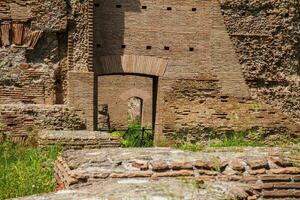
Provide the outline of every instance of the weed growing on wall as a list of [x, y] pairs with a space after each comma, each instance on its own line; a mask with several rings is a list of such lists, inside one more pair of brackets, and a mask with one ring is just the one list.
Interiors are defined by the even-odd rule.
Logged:
[[5, 199], [36, 194], [41, 193], [53, 191], [55, 187], [54, 170], [54, 162], [61, 151], [61, 147], [54, 146], [44, 150], [36, 148], [26, 147], [12, 144], [12, 143], [5, 142], [0, 144], [0, 199]]

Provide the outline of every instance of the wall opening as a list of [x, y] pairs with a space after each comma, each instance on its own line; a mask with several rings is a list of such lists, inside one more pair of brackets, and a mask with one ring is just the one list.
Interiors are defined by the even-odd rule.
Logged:
[[63, 104], [64, 102], [64, 98], [62, 80], [60, 78], [56, 78], [55, 83], [55, 104]]
[[128, 100], [128, 125], [132, 124], [137, 125], [142, 127], [143, 125], [143, 99], [138, 97], [133, 96], [135, 97], [130, 97]]
[[97, 118], [96, 116], [98, 130], [110, 130], [108, 131], [118, 130], [122, 131], [127, 130], [130, 125], [134, 124], [139, 126], [148, 130], [154, 130], [156, 110], [157, 92], [157, 85], [158, 77], [149, 76], [137, 74], [112, 74], [110, 75], [102, 75], [98, 76], [97, 85], [98, 90], [97, 93]]

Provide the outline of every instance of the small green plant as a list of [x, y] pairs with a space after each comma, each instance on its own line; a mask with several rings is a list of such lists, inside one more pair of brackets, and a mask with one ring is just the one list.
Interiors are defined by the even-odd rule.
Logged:
[[62, 149], [58, 146], [54, 146], [44, 150], [36, 148], [21, 146], [13, 144], [8, 142], [0, 143], [0, 199], [5, 199], [18, 197], [53, 191], [55, 187], [54, 172], [54, 162], [60, 153]]
[[188, 142], [180, 142], [176, 144], [175, 147], [175, 148], [180, 149], [185, 151], [189, 151], [196, 152], [203, 150], [204, 146], [199, 144], [195, 144]]
[[140, 125], [136, 124], [129, 124], [128, 129], [126, 132], [115, 131], [111, 134], [114, 136], [117, 136], [121, 138], [121, 142], [122, 146], [127, 148], [132, 147], [152, 147], [153, 145], [153, 135], [152, 130], [142, 128]]
[[251, 106], [251, 108], [250, 109], [255, 112], [256, 112], [260, 111], [262, 106], [260, 104], [256, 103], [252, 103]]
[[212, 164], [212, 169], [215, 171], [220, 173], [222, 171], [221, 166], [222, 168], [222, 162], [220, 158], [216, 157], [215, 157], [211, 160]]

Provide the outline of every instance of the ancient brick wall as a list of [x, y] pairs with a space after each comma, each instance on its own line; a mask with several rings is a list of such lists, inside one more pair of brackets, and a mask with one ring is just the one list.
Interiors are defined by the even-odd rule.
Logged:
[[[54, 81], [53, 80], [54, 74], [52, 70], [43, 69], [38, 67], [36, 68], [24, 62], [13, 66], [6, 67], [2, 65], [0, 79], [0, 104], [21, 103], [42, 104], [49, 103], [53, 103], [55, 99], [52, 86]], [[9, 59], [3, 62], [10, 63]], [[5, 53], [0, 55], [5, 57]], [[47, 80], [47, 82], [44, 81]]]
[[151, 56], [163, 58], [168, 60], [168, 65], [165, 76], [174, 78], [181, 77], [193, 77], [203, 73], [216, 75], [221, 79], [222, 93], [238, 96], [247, 96], [248, 89], [243, 79], [240, 66], [235, 56], [231, 42], [226, 31], [217, 1], [195, 1], [191, 0], [185, 1], [175, 0], [154, 2], [145, 0], [117, 1], [106, 0], [102, 1], [95, 0], [94, 28], [95, 58], [95, 68], [101, 68], [100, 56], [113, 55], [138, 55]]
[[205, 143], [210, 140], [223, 138], [241, 130], [249, 140], [256, 141], [262, 141], [266, 144], [274, 144], [280, 141], [295, 141], [299, 136], [300, 126], [287, 115], [281, 111], [261, 102], [247, 98], [237, 98], [224, 95], [220, 95], [220, 88], [216, 79], [197, 79], [180, 79], [175, 81], [171, 79], [164, 79], [160, 81], [158, 96], [159, 97], [158, 110], [158, 117], [156, 124], [157, 131], [155, 136], [156, 144], [163, 145], [168, 145], [175, 141], [181, 140], [199, 143]]
[[[158, 142], [165, 135], [168, 141], [179, 139], [194, 141], [207, 140], [218, 132], [224, 133], [228, 131], [246, 130], [260, 130], [263, 135], [275, 140], [278, 134], [294, 138], [298, 136], [294, 135], [300, 127], [278, 110], [257, 101], [249, 101], [248, 96], [248, 87], [245, 83], [241, 67], [225, 25], [224, 18], [221, 14], [221, 4], [217, 1], [203, 1], [199, 2], [185, 1], [158, 1], [154, 3], [146, 1], [96, 1], [94, 3], [94, 65], [96, 74], [126, 73], [129, 67], [131, 73], [144, 73], [148, 70], [141, 70], [144, 66], [127, 66], [129, 62], [123, 62], [123, 58], [128, 55], [139, 56], [159, 57], [168, 60], [166, 71], [159, 79], [156, 119], [156, 138]], [[110, 87], [118, 88], [116, 81], [110, 83]], [[98, 96], [105, 98], [105, 95], [98, 91]], [[109, 56], [115, 56], [114, 60]]]
[[[155, 117], [156, 141], [165, 138], [171, 141], [178, 138], [192, 141], [205, 140], [210, 137], [201, 137], [208, 131], [212, 133], [236, 130], [260, 130], [267, 135], [285, 135], [293, 137], [300, 128], [294, 121], [299, 122], [299, 19], [299, 11], [296, 2], [267, 0], [262, 2], [254, 1], [246, 2], [235, 0], [210, 0], [198, 1], [188, 0], [184, 1], [176, 0], [153, 1], [145, 0], [97, 0], [91, 1], [69, 0], [65, 1], [33, 0], [26, 1], [16, 0], [5, 0], [0, 2], [1, 43], [0, 48], [0, 104], [4, 105], [9, 103], [34, 104], [44, 109], [46, 104], [67, 104], [81, 114], [88, 129], [94, 129], [97, 124], [97, 99], [109, 99], [113, 93], [109, 91], [125, 88], [124, 91], [137, 91], [134, 82], [140, 82], [139, 77], [125, 76], [126, 81], [108, 79], [98, 86], [106, 85], [106, 92], [97, 89], [94, 75], [113, 74], [144, 74], [154, 76], [159, 76], [157, 100], [151, 104], [158, 103]], [[147, 79], [138, 87], [149, 93], [153, 83]], [[124, 110], [120, 116], [124, 116], [125, 107], [113, 107], [114, 110]], [[147, 115], [152, 116], [152, 110], [148, 110]]]
[[88, 47], [89, 43], [88, 38], [88, 20], [89, 4], [89, 0], [82, 1], [78, 0], [68, 0], [68, 18], [69, 22], [68, 27], [68, 64], [70, 70], [83, 71], [87, 71], [89, 70], [87, 65], [88, 61]]
[[258, 99], [277, 107], [282, 110], [288, 115], [294, 117], [295, 120], [299, 122], [300, 110], [300, 89], [299, 85], [300, 81], [299, 75], [300, 69], [300, 37], [300, 8], [299, 1], [284, 0], [280, 1], [269, 0], [259, 1], [252, 0], [248, 1], [230, 0], [222, 0], [222, 11], [228, 31], [235, 46], [236, 52], [243, 69], [244, 75], [251, 90], [252, 96]]
[[110, 125], [113, 128], [127, 128], [128, 122], [128, 115], [129, 105], [128, 107], [129, 98], [134, 97], [138, 97], [142, 99], [142, 104], [143, 109], [142, 114], [142, 125], [151, 128], [152, 126], [152, 104], [153, 96], [153, 79], [150, 77], [137, 76], [129, 75], [112, 75], [110, 76], [99, 76], [98, 81], [98, 104], [101, 105], [105, 104], [108, 105], [108, 109]]
[[66, 106], [59, 105], [55, 106], [48, 106], [21, 104], [17, 105], [13, 104], [2, 104], [0, 107], [0, 125], [1, 123], [0, 131], [6, 132], [13, 141], [23, 143], [32, 132], [41, 129], [66, 130], [80, 130], [86, 128], [85, 121], [82, 120], [82, 116]]
[[96, 126], [96, 122], [97, 123], [95, 118], [96, 106], [95, 107], [96, 102], [94, 98], [95, 89], [94, 86], [94, 73], [90, 72], [78, 72], [70, 71], [68, 74], [69, 87], [68, 90], [68, 106], [80, 112], [82, 111], [85, 121], [87, 130], [94, 130]]
[[60, 97], [59, 101], [55, 96], [55, 93], [64, 93], [66, 85], [65, 81], [65, 77], [62, 73], [66, 68], [65, 64], [66, 48], [67, 43], [61, 33], [66, 31], [67, 25], [67, 10], [65, 1], [57, 1], [53, 2], [47, 1], [38, 1], [34, 0], [28, 1], [14, 1], [6, 0], [1, 2], [0, 18], [1, 28], [1, 45], [0, 56], [1, 54], [0, 65], [1, 75], [0, 79], [1, 83], [0, 90], [0, 103], [15, 102], [24, 103], [45, 104], [63, 103], [65, 97]]
[[[85, 14], [81, 9], [81, 3], [78, 1], [54, 1], [44, 0], [40, 1], [36, 0], [23, 1], [19, 0], [4, 0], [0, 2], [0, 98], [1, 114], [0, 119], [1, 123], [5, 125], [5, 131], [9, 131], [16, 138], [24, 139], [28, 133], [27, 128], [33, 126], [38, 128], [59, 129], [81, 129], [85, 127], [86, 120], [82, 121], [80, 111], [76, 109], [76, 113], [65, 106], [60, 107], [50, 106], [54, 104], [64, 104], [67, 100], [67, 80], [68, 64], [67, 60], [68, 50], [68, 41], [67, 22], [76, 17], [82, 19]], [[77, 34], [78, 30], [76, 28], [77, 22], [75, 21], [70, 27], [75, 26], [72, 33]], [[49, 116], [53, 124], [46, 126]], [[75, 58], [83, 56], [77, 54]]]

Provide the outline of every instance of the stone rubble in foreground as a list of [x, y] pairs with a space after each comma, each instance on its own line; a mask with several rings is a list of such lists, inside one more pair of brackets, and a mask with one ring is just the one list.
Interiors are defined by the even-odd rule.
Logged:
[[260, 148], [208, 148], [201, 152], [190, 152], [167, 148], [140, 148], [124, 149], [120, 148], [80, 150], [69, 150], [63, 153], [58, 159], [55, 167], [57, 186], [57, 192], [23, 199], [36, 199], [40, 200], [47, 199], [53, 200], [60, 199], [152, 199], [156, 200], [171, 199], [211, 200], [220, 199], [234, 199], [251, 200], [268, 198], [295, 199], [300, 199], [300, 170], [299, 166], [300, 160], [299, 151], [296, 147], [282, 148]]
[[92, 185], [82, 187], [78, 189], [71, 189], [63, 190], [53, 193], [27, 197], [19, 199], [26, 200], [72, 200], [76, 199], [85, 200], [116, 200], [120, 199], [133, 200], [175, 200], [179, 199], [194, 200], [194, 199], [201, 200], [209, 200], [224, 199], [228, 193], [230, 187], [242, 185], [234, 182], [210, 182], [198, 185], [197, 183], [183, 178], [166, 178], [158, 180], [151, 180], [147, 178], [134, 178], [132, 179], [111, 179], [99, 182]]

